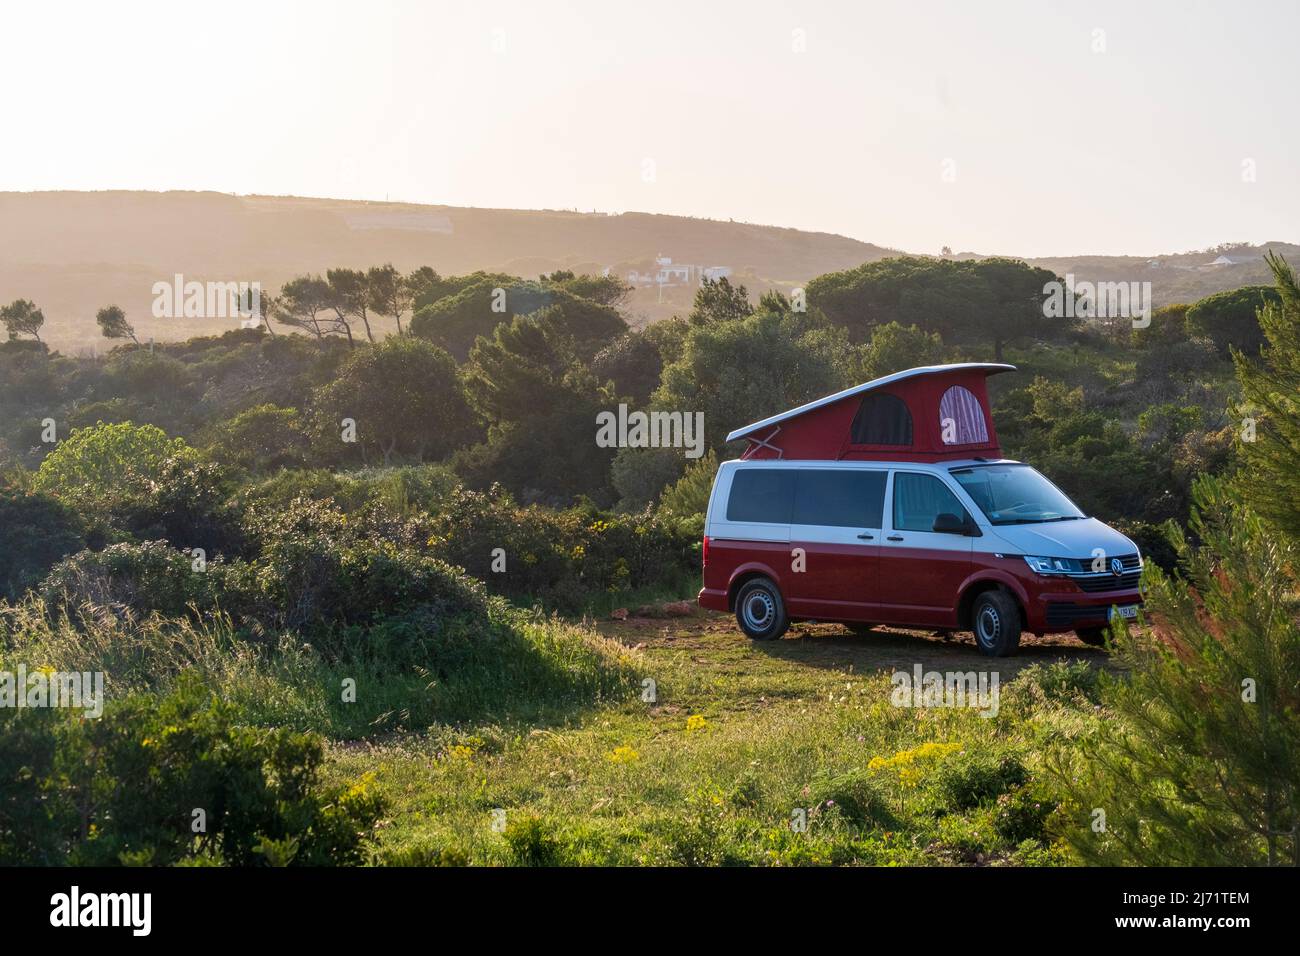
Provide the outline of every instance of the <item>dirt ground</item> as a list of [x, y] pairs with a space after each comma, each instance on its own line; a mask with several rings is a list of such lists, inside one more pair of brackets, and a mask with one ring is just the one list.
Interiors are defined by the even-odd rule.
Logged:
[[640, 646], [647, 650], [674, 650], [708, 655], [750, 645], [756, 650], [793, 663], [858, 672], [912, 667], [918, 663], [929, 669], [973, 669], [993, 659], [1009, 677], [1022, 668], [1035, 663], [1082, 660], [1099, 667], [1109, 667], [1109, 657], [1103, 649], [1086, 646], [1071, 632], [1044, 636], [1023, 635], [1017, 655], [995, 659], [980, 654], [969, 631], [944, 636], [928, 631], [878, 626], [863, 634], [854, 634], [841, 624], [793, 624], [780, 641], [752, 642], [740, 630], [733, 615], [700, 610], [687, 617], [630, 617], [625, 620], [603, 620], [593, 622], [600, 632], [629, 646]]

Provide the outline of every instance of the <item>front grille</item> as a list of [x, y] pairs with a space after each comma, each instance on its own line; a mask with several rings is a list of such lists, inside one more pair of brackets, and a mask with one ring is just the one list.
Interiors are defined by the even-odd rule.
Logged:
[[1134, 590], [1138, 588], [1141, 576], [1141, 570], [1122, 573], [1119, 577], [1109, 572], [1086, 575], [1072, 576], [1072, 580], [1084, 591], [1089, 593], [1124, 590]]
[[[1083, 592], [1092, 593], [1127, 590], [1136, 590], [1140, 585], [1142, 562], [1137, 553], [1118, 557], [1125, 571], [1120, 575], [1115, 575], [1109, 569], [1099, 572], [1089, 572], [1070, 574], [1070, 579], [1076, 583]], [[1085, 567], [1088, 563], [1088, 559], [1084, 559]]]

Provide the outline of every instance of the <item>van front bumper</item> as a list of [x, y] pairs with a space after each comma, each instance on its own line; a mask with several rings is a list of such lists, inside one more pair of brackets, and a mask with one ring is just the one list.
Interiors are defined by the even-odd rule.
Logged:
[[1109, 621], [1110, 607], [1142, 606], [1143, 602], [1141, 592], [1133, 588], [1120, 591], [1095, 593], [1084, 593], [1078, 590], [1068, 591], [1044, 591], [1030, 598], [1026, 607], [1026, 629], [1034, 633], [1054, 633], [1072, 631], [1082, 628], [1105, 627]]

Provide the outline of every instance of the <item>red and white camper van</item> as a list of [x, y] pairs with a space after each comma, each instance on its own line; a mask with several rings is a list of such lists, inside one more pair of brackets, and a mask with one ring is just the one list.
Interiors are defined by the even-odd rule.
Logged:
[[780, 638], [792, 620], [813, 620], [973, 631], [980, 651], [996, 657], [1015, 653], [1021, 633], [1075, 632], [1085, 643], [1100, 644], [1112, 617], [1133, 618], [1140, 603], [1141, 554], [1133, 541], [1082, 511], [1061, 490], [1029, 465], [1002, 458], [989, 408], [985, 378], [1014, 366], [970, 363], [910, 369], [851, 388], [734, 431], [727, 438], [750, 442], [742, 458], [721, 464], [710, 497], [704, 534], [702, 607], [734, 612], [744, 633], [757, 640]]

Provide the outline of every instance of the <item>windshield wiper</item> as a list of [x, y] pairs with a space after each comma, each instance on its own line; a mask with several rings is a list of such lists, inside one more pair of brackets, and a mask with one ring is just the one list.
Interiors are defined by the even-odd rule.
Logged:
[[1080, 520], [1085, 516], [1059, 516], [1050, 518], [1024, 518], [1004, 519], [992, 522], [993, 525], [999, 525], [1046, 523], [1071, 520]]

